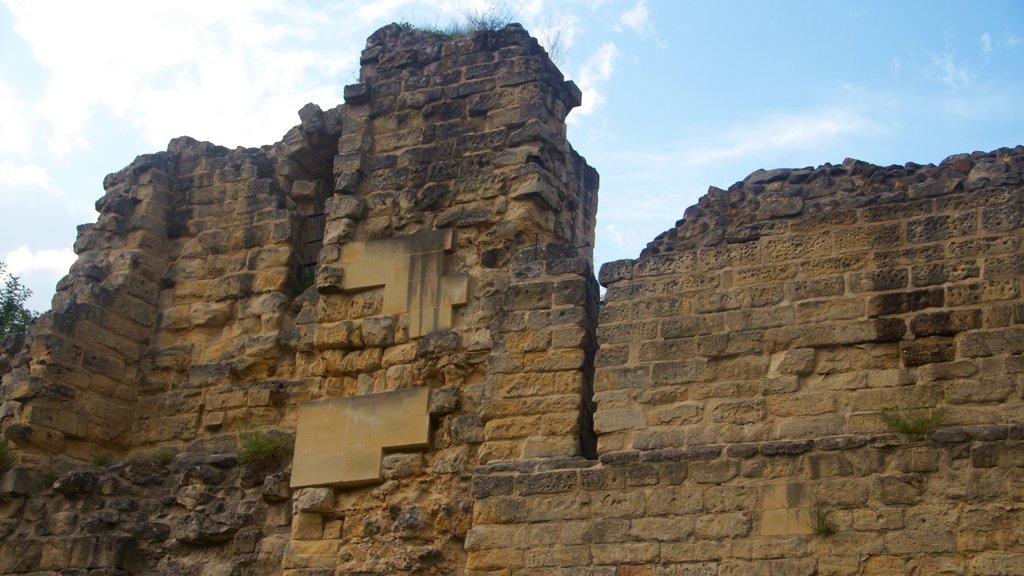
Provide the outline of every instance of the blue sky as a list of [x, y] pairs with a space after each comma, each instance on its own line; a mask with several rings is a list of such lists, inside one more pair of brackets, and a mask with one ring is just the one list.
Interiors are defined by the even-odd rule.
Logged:
[[[727, 187], [758, 168], [815, 166], [852, 157], [878, 164], [937, 163], [950, 154], [1024, 144], [1024, 1], [861, 1], [511, 0], [502, 5], [545, 44], [557, 37], [565, 48], [557, 63], [584, 91], [584, 105], [570, 114], [569, 137], [575, 148], [602, 174], [595, 261], [635, 258], [650, 239], [673, 224], [711, 186]], [[102, 177], [130, 163], [136, 155], [165, 149], [169, 140], [182, 134], [232, 147], [274, 143], [298, 120], [296, 111], [309, 101], [328, 109], [341, 101], [342, 88], [356, 80], [358, 56], [369, 33], [392, 20], [443, 26], [467, 9], [486, 10], [488, 1], [357, 0], [253, 0], [95, 1], [0, 0], [0, 259], [35, 292], [31, 307], [46, 310], [55, 284], [71, 264], [76, 225], [96, 220], [92, 203], [103, 194]]]

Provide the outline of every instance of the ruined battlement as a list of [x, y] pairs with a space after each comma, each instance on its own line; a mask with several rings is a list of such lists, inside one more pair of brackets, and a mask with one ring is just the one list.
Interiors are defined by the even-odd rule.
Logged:
[[[299, 110], [300, 123], [273, 145], [232, 150], [184, 137], [106, 177], [97, 222], [80, 227], [75, 262], [46, 313], [25, 336], [6, 339], [0, 349], [0, 427], [15, 459], [0, 481], [0, 574], [70, 574], [463, 574], [477, 576], [748, 574], [1013, 574], [1021, 567], [1020, 498], [1024, 484], [1024, 303], [1021, 299], [1024, 147], [953, 156], [938, 165], [875, 166], [854, 160], [807, 169], [757, 171], [727, 190], [713, 189], [635, 259], [607, 263], [595, 279], [593, 253], [598, 175], [566, 140], [565, 120], [582, 96], [521, 26], [450, 37], [390, 24], [368, 38], [358, 82], [344, 88], [345, 103], [326, 111], [311, 103]], [[893, 420], [931, 417], [913, 432]]]

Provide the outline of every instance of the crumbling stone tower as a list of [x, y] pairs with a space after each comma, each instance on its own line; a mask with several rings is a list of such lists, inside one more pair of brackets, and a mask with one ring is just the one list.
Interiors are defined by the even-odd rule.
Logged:
[[[185, 138], [174, 139], [166, 152], [143, 156], [105, 180], [97, 223], [80, 228], [77, 262], [58, 288], [53, 307], [24, 342], [10, 343], [12, 369], [3, 378], [3, 429], [16, 446], [20, 466], [10, 477], [12, 492], [34, 493], [41, 469], [62, 472], [99, 459], [134, 462], [177, 451], [172, 468], [220, 466], [199, 455], [234, 452], [239, 432], [300, 429], [292, 487], [313, 495], [254, 511], [266, 474], [180, 478], [171, 494], [203, 487], [219, 504], [183, 495], [178, 505], [159, 513], [162, 526], [148, 543], [134, 534], [139, 525], [117, 521], [104, 539], [80, 543], [62, 553], [48, 553], [49, 539], [32, 537], [31, 524], [18, 527], [4, 545], [27, 548], [21, 563], [0, 572], [63, 567], [161, 570], [188, 560], [166, 558], [166, 544], [236, 540], [235, 551], [192, 549], [183, 555], [229, 571], [332, 570], [337, 565], [386, 573], [416, 569], [452, 574], [464, 562], [461, 541], [470, 522], [469, 477], [476, 464], [502, 460], [592, 454], [590, 387], [598, 292], [591, 267], [598, 174], [566, 143], [564, 119], [581, 95], [520, 26], [450, 38], [390, 25], [371, 35], [362, 56], [359, 83], [345, 87], [345, 104], [325, 112], [311, 104], [299, 111], [302, 122], [271, 147], [231, 150]], [[405, 419], [370, 424], [327, 449], [313, 426], [304, 442], [299, 407], [317, 399], [370, 398], [363, 408], [336, 407], [376, 416], [407, 409], [427, 424], [406, 440], [395, 430]], [[324, 470], [321, 449], [343, 458], [351, 443], [370, 437], [370, 463]], [[333, 489], [301, 486], [366, 484], [372, 487], [347, 489], [336, 509]], [[138, 501], [155, 502], [159, 491], [125, 490]], [[130, 549], [142, 546], [144, 560], [130, 560]], [[381, 450], [398, 446], [407, 451], [382, 456]], [[50, 502], [53, 514], [70, 508]]]

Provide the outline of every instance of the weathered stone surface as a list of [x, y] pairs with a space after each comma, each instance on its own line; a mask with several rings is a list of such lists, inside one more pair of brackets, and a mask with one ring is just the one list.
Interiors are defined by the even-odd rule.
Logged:
[[97, 483], [97, 479], [96, 475], [90, 472], [82, 471], [72, 471], [56, 480], [53, 484], [53, 489], [62, 494], [69, 497], [90, 494], [96, 489]]
[[338, 485], [373, 481], [381, 478], [381, 454], [385, 448], [409, 448], [426, 446], [429, 438], [428, 391], [425, 387], [393, 392], [320, 402], [303, 406], [299, 412], [291, 487], [296, 488], [320, 485]]
[[[712, 188], [672, 229], [656, 237], [638, 257], [602, 266], [603, 303], [592, 273], [597, 176], [565, 141], [564, 120], [581, 95], [520, 26], [445, 38], [391, 24], [369, 38], [358, 83], [345, 88], [345, 105], [326, 111], [310, 103], [280, 143], [235, 151], [183, 137], [106, 179], [98, 223], [81, 227], [75, 264], [47, 314], [27, 336], [0, 345], [0, 422], [18, 465], [0, 480], [0, 573], [426, 574], [604, 576], [787, 574], [1014, 573], [1024, 457], [1022, 417], [1021, 191], [1023, 148], [959, 155], [937, 165], [876, 166], [855, 160], [815, 168], [760, 170], [727, 189]], [[298, 407], [416, 393], [431, 392], [410, 415], [386, 407], [373, 419], [326, 419], [333, 438], [303, 438], [290, 471], [271, 433], [263, 446], [254, 430], [290, 431], [310, 424]], [[938, 408], [944, 419], [925, 435], [890, 430], [878, 412], [888, 408]], [[302, 478], [357, 452], [367, 453], [366, 476], [327, 487]], [[415, 440], [393, 441], [412, 422]], [[33, 480], [55, 478], [55, 491]]]

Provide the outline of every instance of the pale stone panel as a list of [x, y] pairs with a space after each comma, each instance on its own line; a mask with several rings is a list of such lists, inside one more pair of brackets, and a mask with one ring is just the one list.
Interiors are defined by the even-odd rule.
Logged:
[[760, 535], [796, 535], [813, 533], [808, 511], [812, 507], [807, 494], [807, 487], [802, 483], [781, 483], [762, 486], [762, 508], [760, 530]]
[[298, 408], [296, 439], [291, 480], [291, 487], [346, 485], [373, 482], [380, 479], [381, 456], [384, 449], [425, 448], [429, 442], [428, 388], [422, 387], [383, 393], [343, 398], [335, 398], [308, 403]]
[[445, 252], [452, 250], [452, 230], [424, 232], [404, 237], [345, 244], [342, 248], [342, 262], [344, 266], [344, 290], [351, 291], [380, 286], [384, 286], [383, 314], [409, 314], [409, 329], [411, 338], [452, 327], [452, 307], [465, 304], [468, 297], [468, 275], [445, 275]]

